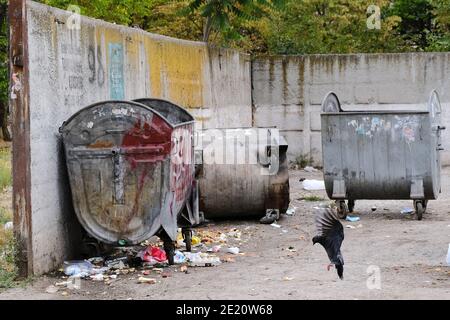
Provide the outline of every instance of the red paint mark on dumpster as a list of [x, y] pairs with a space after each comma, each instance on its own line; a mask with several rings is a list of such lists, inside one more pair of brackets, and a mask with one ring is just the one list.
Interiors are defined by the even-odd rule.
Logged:
[[168, 123], [157, 115], [153, 115], [151, 122], [142, 119], [138, 119], [132, 128], [124, 135], [121, 146], [121, 152], [124, 156], [132, 171], [139, 169], [139, 173], [133, 205], [129, 214], [124, 220], [121, 230], [125, 232], [129, 224], [135, 215], [140, 212], [141, 198], [146, 186], [146, 182], [151, 178], [156, 167], [170, 155], [172, 128]]
[[140, 119], [135, 123], [134, 127], [127, 132], [124, 137], [122, 143], [122, 148], [127, 155], [127, 161], [131, 164], [131, 168], [135, 169], [139, 163], [158, 162], [164, 160], [170, 153], [172, 128], [162, 119], [154, 114], [151, 122], [146, 122]]
[[192, 139], [192, 125], [187, 125], [176, 129], [175, 128], [173, 135], [171, 159], [171, 187], [174, 193], [175, 211], [183, 204], [191, 189], [194, 176], [193, 152]]

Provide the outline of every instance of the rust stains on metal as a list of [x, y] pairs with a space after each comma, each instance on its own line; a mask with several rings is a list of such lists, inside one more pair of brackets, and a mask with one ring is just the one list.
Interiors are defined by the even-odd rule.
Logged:
[[122, 149], [127, 150], [131, 155], [127, 156], [127, 160], [131, 165], [132, 168], [136, 168], [137, 163], [142, 162], [146, 162], [150, 163], [164, 160], [170, 153], [172, 129], [168, 123], [155, 114], [152, 118], [151, 122], [146, 122], [143, 120], [139, 119], [135, 124], [124, 136], [121, 144]]
[[17, 78], [20, 82], [20, 86], [16, 86], [11, 92], [10, 106], [12, 111], [13, 152], [13, 195], [14, 229], [15, 236], [19, 246], [17, 257], [17, 265], [19, 269], [19, 277], [26, 277], [33, 274], [33, 266], [31, 204], [30, 145], [29, 93], [29, 78], [27, 37], [26, 0], [10, 0], [9, 5], [10, 37], [10, 75], [11, 83], [17, 83]]
[[[112, 244], [124, 239], [130, 244], [137, 244], [149, 238], [162, 229], [172, 236], [176, 238], [177, 218], [191, 192], [192, 180], [187, 181], [183, 179], [193, 179], [194, 167], [188, 173], [184, 172], [186, 167], [181, 168], [181, 183], [172, 179], [172, 171], [173, 141], [179, 141], [183, 145], [186, 139], [189, 143], [186, 147], [181, 147], [183, 160], [191, 161], [193, 117], [187, 117], [183, 120], [178, 117], [169, 120], [156, 111], [145, 105], [134, 102], [106, 102], [96, 103], [80, 111], [69, 119], [61, 128], [66, 151], [69, 174], [75, 209], [78, 218], [85, 229], [98, 240]], [[180, 183], [184, 192], [178, 200], [177, 194]], [[182, 134], [176, 133], [188, 131], [188, 139]]]
[[113, 146], [113, 142], [109, 141], [104, 141], [100, 140], [95, 142], [94, 143], [87, 146], [88, 148], [97, 149], [105, 148], [109, 148]]

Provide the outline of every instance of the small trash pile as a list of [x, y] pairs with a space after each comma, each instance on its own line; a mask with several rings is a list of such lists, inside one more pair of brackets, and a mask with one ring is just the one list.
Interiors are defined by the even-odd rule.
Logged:
[[115, 248], [114, 252], [104, 257], [94, 257], [86, 260], [66, 261], [59, 271], [63, 273], [62, 278], [66, 280], [46, 288], [48, 293], [56, 293], [60, 287], [69, 286], [74, 278], [102, 282], [109, 284], [117, 280], [120, 275], [138, 274], [137, 282], [144, 284], [154, 284], [159, 281], [150, 275], [159, 275], [163, 278], [170, 277], [170, 273], [165, 270], [188, 273], [188, 267], [211, 267], [218, 266], [225, 262], [235, 262], [229, 255], [243, 255], [235, 244], [241, 242], [241, 231], [233, 227], [225, 232], [220, 231], [200, 230], [194, 233], [192, 237], [192, 252], [185, 251], [185, 243], [180, 229], [178, 235], [174, 260], [175, 266], [169, 266], [166, 252], [162, 249], [163, 245], [161, 241], [154, 242], [144, 241], [140, 246]]

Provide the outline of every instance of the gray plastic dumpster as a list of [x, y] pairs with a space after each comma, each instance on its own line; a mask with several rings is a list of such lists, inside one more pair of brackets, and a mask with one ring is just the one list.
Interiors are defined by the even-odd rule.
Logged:
[[[74, 207], [78, 220], [90, 236], [104, 243], [111, 244], [137, 244], [155, 235], [160, 236], [164, 242], [165, 248], [168, 254], [169, 262], [173, 262], [174, 243], [180, 218], [186, 216], [187, 225], [198, 223], [198, 211], [193, 204], [198, 203], [196, 188], [193, 140], [194, 118], [183, 109], [167, 101], [155, 100], [147, 105], [135, 102], [121, 101], [109, 101], [97, 103], [79, 111], [63, 124], [60, 129], [63, 139]], [[162, 105], [167, 109], [176, 111], [169, 114], [162, 114], [156, 110]], [[151, 105], [158, 106], [151, 109]]]
[[441, 191], [440, 176], [441, 132], [445, 127], [441, 126], [441, 108], [438, 93], [433, 91], [430, 97], [427, 110], [399, 111], [343, 111], [336, 93], [329, 93], [323, 101], [321, 118], [322, 128], [322, 146], [325, 187], [330, 199], [336, 200], [341, 217], [345, 218], [348, 212], [352, 212], [355, 204], [355, 200], [365, 199], [390, 200], [413, 199], [418, 220], [421, 220], [426, 209], [428, 200], [436, 199]]

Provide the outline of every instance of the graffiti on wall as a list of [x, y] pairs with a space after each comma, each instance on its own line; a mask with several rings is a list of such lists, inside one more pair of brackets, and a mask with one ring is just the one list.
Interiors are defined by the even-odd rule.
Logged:
[[119, 43], [109, 43], [109, 59], [110, 93], [110, 98], [113, 100], [121, 100], [125, 99], [124, 70], [124, 54], [123, 45]]

